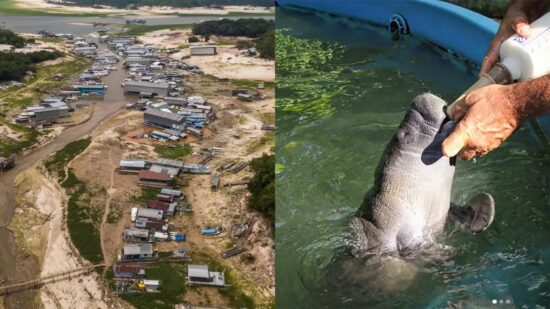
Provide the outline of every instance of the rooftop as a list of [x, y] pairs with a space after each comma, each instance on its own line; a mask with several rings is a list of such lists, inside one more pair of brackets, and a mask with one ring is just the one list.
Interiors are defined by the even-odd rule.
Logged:
[[126, 255], [152, 255], [153, 253], [153, 245], [151, 244], [125, 244], [123, 248], [123, 254]]
[[147, 115], [160, 117], [172, 120], [178, 122], [183, 122], [185, 119], [185, 117], [181, 115], [173, 113], [166, 112], [154, 109], [149, 108], [144, 112], [147, 117]]
[[166, 181], [170, 180], [170, 175], [166, 173], [161, 173], [144, 170], [140, 171], [139, 174], [138, 173], [139, 179], [150, 180]]

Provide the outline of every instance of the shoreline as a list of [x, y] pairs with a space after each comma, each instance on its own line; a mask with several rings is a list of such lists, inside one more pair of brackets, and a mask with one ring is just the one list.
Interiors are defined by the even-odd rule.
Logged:
[[124, 9], [107, 6], [102, 6], [102, 8], [98, 8], [83, 6], [76, 6], [50, 3], [45, 0], [3, 0], [16, 10], [35, 12], [42, 12], [44, 16], [49, 14], [68, 15], [97, 15], [97, 17], [116, 15], [127, 15], [148, 16], [152, 17], [159, 16], [180, 15], [201, 16], [205, 15], [224, 16], [234, 16], [239, 14], [252, 16], [271, 15], [275, 14], [274, 7], [245, 6], [233, 5], [226, 6], [222, 9], [216, 9], [205, 7], [184, 7], [184, 8], [164, 6], [143, 6], [136, 9]]

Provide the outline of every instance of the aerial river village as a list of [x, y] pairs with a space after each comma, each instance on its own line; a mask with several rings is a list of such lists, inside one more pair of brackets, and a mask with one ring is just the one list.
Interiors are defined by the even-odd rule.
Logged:
[[162, 7], [140, 6], [127, 7], [99, 5], [90, 6], [38, 0], [0, 0], [0, 246], [0, 308], [270, 308], [274, 306], [273, 184], [265, 181], [274, 177], [274, 118], [275, 106], [273, 46], [274, 34], [273, 8], [260, 6]]

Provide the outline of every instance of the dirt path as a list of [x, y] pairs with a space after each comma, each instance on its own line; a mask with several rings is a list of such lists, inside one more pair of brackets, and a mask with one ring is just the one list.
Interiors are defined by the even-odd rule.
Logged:
[[[106, 236], [104, 232], [104, 227], [108, 219], [114, 186], [114, 182], [116, 167], [117, 166], [115, 162], [113, 162], [112, 151], [110, 148], [109, 153], [109, 160], [111, 173], [110, 176], [110, 185], [107, 191], [108, 196], [106, 201], [103, 215], [100, 230], [101, 248], [104, 259], [104, 263], [107, 265], [110, 265], [110, 257], [105, 249], [104, 240]], [[107, 271], [108, 267], [104, 270]]]

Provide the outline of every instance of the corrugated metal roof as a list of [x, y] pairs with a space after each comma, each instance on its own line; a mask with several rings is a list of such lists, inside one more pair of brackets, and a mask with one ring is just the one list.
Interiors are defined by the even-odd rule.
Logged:
[[153, 172], [162, 173], [164, 173], [168, 174], [172, 176], [177, 176], [180, 172], [180, 168], [165, 166], [160, 165], [156, 164], [153, 164], [149, 170]]
[[163, 118], [178, 122], [182, 122], [186, 119], [185, 118], [184, 116], [178, 114], [165, 112], [155, 109], [153, 109], [149, 108], [145, 110], [145, 116], [149, 115]]
[[124, 255], [152, 255], [153, 253], [153, 248], [152, 244], [125, 244], [123, 248], [123, 251]]
[[123, 84], [126, 86], [134, 86], [143, 87], [162, 88], [169, 88], [169, 85], [166, 83], [153, 82], [139, 81], [127, 81]]
[[184, 162], [182, 161], [170, 159], [162, 158], [158, 158], [155, 163], [159, 165], [162, 165], [174, 167], [181, 168], [184, 166]]
[[138, 174], [139, 179], [150, 180], [166, 181], [170, 180], [170, 175], [166, 173], [160, 173], [151, 171], [143, 170]]
[[148, 208], [158, 210], [166, 211], [170, 208], [170, 204], [165, 202], [163, 202], [156, 200], [148, 200], [146, 203]]
[[138, 212], [137, 215], [138, 217], [151, 218], [159, 220], [163, 220], [162, 219], [164, 213], [162, 210], [145, 208], [138, 208]]
[[124, 159], [120, 161], [120, 167], [133, 168], [145, 168], [147, 163], [145, 160], [124, 160]]
[[143, 270], [141, 265], [137, 264], [118, 263], [114, 265], [114, 272], [121, 273], [130, 273], [139, 274]]
[[191, 277], [204, 278], [208, 278], [210, 277], [209, 274], [208, 266], [206, 265], [188, 265], [188, 276]]
[[182, 192], [180, 190], [176, 190], [164, 188], [164, 189], [161, 190], [161, 193], [164, 194], [175, 196], [179, 196], [178, 197], [182, 195]]

